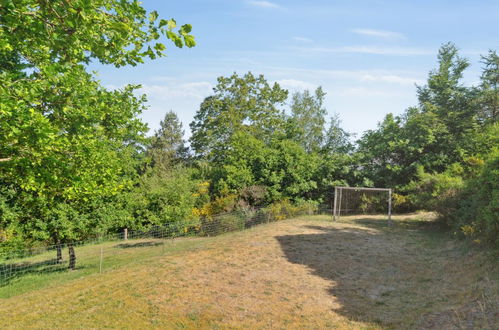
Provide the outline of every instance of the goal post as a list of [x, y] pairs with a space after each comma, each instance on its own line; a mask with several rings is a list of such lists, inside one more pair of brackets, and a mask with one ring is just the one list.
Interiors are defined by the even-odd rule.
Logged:
[[[392, 213], [392, 189], [390, 188], [353, 187], [335, 186], [333, 204], [333, 222], [340, 218], [342, 212], [347, 213], [354, 211], [364, 214], [373, 213], [387, 213], [388, 224], [391, 225], [392, 221], [391, 217]], [[386, 199], [382, 196], [386, 193]], [[387, 205], [385, 210], [383, 205]]]

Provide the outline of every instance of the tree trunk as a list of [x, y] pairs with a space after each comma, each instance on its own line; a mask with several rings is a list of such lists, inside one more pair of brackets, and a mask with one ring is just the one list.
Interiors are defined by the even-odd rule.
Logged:
[[73, 243], [68, 243], [69, 261], [69, 268], [70, 270], [74, 270], [76, 266], [76, 257], [74, 249]]
[[59, 242], [57, 242], [56, 246], [57, 254], [56, 261], [58, 264], [63, 262], [62, 249], [62, 244]]

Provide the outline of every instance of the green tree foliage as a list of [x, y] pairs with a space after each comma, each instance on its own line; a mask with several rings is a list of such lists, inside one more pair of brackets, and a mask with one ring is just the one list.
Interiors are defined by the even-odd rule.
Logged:
[[460, 195], [457, 208], [452, 216], [454, 221], [453, 226], [462, 233], [480, 242], [480, 240], [493, 245], [496, 249], [499, 248], [499, 151], [496, 147], [489, 156], [484, 166], [482, 167], [477, 176], [467, 181], [463, 190]]
[[[263, 76], [256, 77], [249, 73], [241, 78], [235, 74], [228, 78], [219, 77], [219, 83], [215, 89], [215, 95], [208, 97], [202, 104], [191, 126], [193, 133], [191, 143], [198, 156], [204, 156], [214, 165], [207, 177], [212, 181], [212, 191], [216, 196], [231, 195], [242, 195], [255, 187], [265, 187], [265, 202], [272, 202], [285, 198], [298, 199], [307, 197], [316, 186], [313, 178], [318, 162], [316, 154], [308, 154], [298, 142], [286, 139], [286, 119], [283, 111], [278, 108], [286, 99], [288, 93], [276, 84], [270, 86]], [[296, 95], [295, 119], [322, 121], [316, 118], [322, 114], [322, 101], [324, 94], [319, 88], [317, 94], [318, 101], [309, 94]], [[320, 111], [315, 115], [313, 111]], [[322, 135], [322, 128], [318, 131]], [[320, 144], [320, 139], [315, 141]]]
[[[2, 1], [0, 8], [0, 77], [2, 83], [0, 89], [0, 182], [19, 192], [9, 201], [27, 210], [18, 221], [25, 235], [40, 239], [50, 239], [55, 243], [76, 241], [107, 226], [91, 216], [95, 201], [115, 194], [130, 185], [134, 174], [135, 161], [146, 127], [136, 117], [143, 109], [144, 98], [135, 97], [133, 91], [137, 86], [128, 86], [120, 90], [108, 91], [86, 71], [85, 65], [93, 59], [119, 67], [127, 64], [135, 65], [147, 57], [152, 58], [164, 55], [165, 47], [159, 40], [162, 34], [179, 46], [194, 46], [189, 24], [176, 29], [175, 20], [159, 20], [156, 12], [149, 13], [136, 1], [101, 0], [81, 1], [51, 1], [25, 0], [20, 1]], [[75, 255], [70, 248], [70, 268], [75, 267]]]
[[190, 34], [191, 26], [187, 24], [178, 28], [174, 19], [159, 19], [156, 10], [148, 13], [138, 1], [124, 0], [57, 1], [29, 0], [14, 1], [6, 0], [0, 4], [0, 49], [4, 52], [13, 52], [35, 68], [41, 64], [88, 63], [94, 58], [103, 63], [119, 66], [142, 64], [144, 57], [153, 58], [165, 55], [165, 45], [159, 41], [162, 35], [174, 42], [177, 47], [185, 45], [191, 47], [195, 45], [194, 38]]
[[199, 206], [206, 201], [203, 197], [198, 194], [198, 188], [201, 182], [195, 179], [195, 170], [176, 166], [166, 171], [147, 173], [140, 178], [139, 183], [134, 189], [125, 196], [127, 205], [126, 208], [131, 216], [128, 222], [121, 224], [120, 228], [145, 229], [155, 225], [164, 225], [172, 222], [197, 218], [192, 213], [194, 208]]
[[279, 108], [285, 101], [287, 97], [287, 91], [282, 89], [277, 83], [271, 86], [265, 79], [263, 75], [256, 77], [250, 72], [241, 77], [235, 73], [229, 77], [219, 77], [217, 85], [214, 89], [214, 95], [207, 97], [202, 103], [195, 116], [194, 120], [190, 125], [192, 132], [191, 145], [198, 156], [207, 156], [211, 159], [222, 157], [233, 134], [240, 131], [247, 133], [268, 144], [273, 136], [284, 133], [285, 124], [283, 111]]
[[292, 113], [289, 122], [288, 135], [297, 142], [308, 152], [318, 152], [324, 143], [325, 118], [327, 111], [324, 107], [324, 100], [326, 93], [319, 86], [313, 94], [306, 90], [302, 92], [297, 92], [292, 95], [290, 108]]
[[263, 141], [259, 140], [249, 133], [240, 131], [235, 133], [228, 142], [224, 158], [219, 160], [218, 165], [214, 167], [210, 178], [213, 183], [213, 191], [220, 194], [229, 193], [234, 194], [247, 187], [257, 184], [260, 173], [257, 171], [261, 169], [262, 164], [266, 162], [267, 147]]
[[[402, 208], [420, 208], [435, 211], [439, 216], [440, 221], [459, 233], [463, 233], [478, 240], [483, 240], [497, 245], [498, 230], [497, 195], [497, 150], [491, 151], [497, 144], [497, 105], [499, 101], [499, 95], [497, 91], [498, 71], [497, 54], [492, 50], [483, 60], [484, 66], [480, 85], [475, 87], [466, 87], [461, 82], [464, 70], [469, 66], [468, 61], [458, 56], [457, 48], [451, 44], [444, 44], [440, 50], [438, 68], [430, 72], [426, 86], [418, 87], [419, 106], [410, 108], [401, 116], [387, 115], [377, 129], [366, 132], [359, 142], [359, 153], [366, 176], [373, 181], [375, 185], [395, 187], [407, 196], [402, 196]], [[484, 167], [484, 159], [488, 160]]]
[[317, 154], [308, 154], [301, 145], [294, 141], [290, 140], [275, 140], [269, 149], [265, 158], [265, 164], [262, 164], [262, 171], [263, 175], [260, 182], [267, 187], [270, 201], [276, 201], [282, 199], [289, 198], [293, 200], [305, 199], [310, 198], [313, 191], [318, 186], [314, 180], [314, 176], [318, 166], [319, 160]]
[[354, 146], [350, 139], [352, 135], [344, 130], [341, 126], [341, 121], [338, 114], [334, 114], [330, 119], [329, 127], [326, 132], [325, 138], [324, 145], [322, 149], [322, 153], [338, 153], [345, 154], [354, 151]]
[[418, 87], [418, 95], [421, 111], [424, 113], [435, 114], [446, 130], [437, 136], [439, 149], [432, 151], [446, 156], [445, 162], [449, 164], [462, 161], [464, 157], [469, 156], [477, 152], [480, 147], [477, 143], [477, 137], [480, 133], [480, 127], [478, 123], [478, 112], [474, 104], [474, 98], [472, 94], [472, 89], [462, 85], [461, 81], [464, 71], [469, 65], [468, 61], [458, 56], [458, 49], [452, 44], [444, 44], [439, 51], [439, 69], [430, 72], [426, 86]]
[[265, 187], [265, 202], [269, 203], [286, 198], [294, 200], [307, 197], [317, 186], [313, 179], [319, 160], [315, 154], [309, 154], [295, 141], [283, 139], [275, 139], [268, 145], [247, 133], [239, 132], [234, 135], [229, 144], [223, 161], [213, 170], [211, 178], [215, 194], [245, 194], [250, 187]]
[[[39, 238], [69, 241], [81, 239], [86, 230], [96, 226], [75, 222], [89, 220], [83, 217], [58, 217], [64, 210], [83, 209], [82, 204], [97, 198], [115, 194], [130, 185], [134, 172], [134, 157], [146, 127], [136, 117], [143, 109], [142, 100], [133, 95], [134, 86], [127, 87], [122, 90], [108, 91], [104, 89], [78, 66], [70, 69], [66, 72], [48, 75], [46, 79], [36, 79], [19, 82], [10, 90], [0, 89], [3, 101], [0, 106], [0, 137], [1, 153], [11, 159], [0, 164], [1, 175], [4, 183], [22, 191], [16, 203], [26, 203], [42, 214], [25, 214], [23, 221], [26, 231]], [[59, 209], [57, 213], [51, 214], [52, 207]]]
[[149, 147], [147, 151], [152, 161], [152, 166], [163, 170], [167, 170], [180, 161], [186, 159], [188, 155], [188, 150], [183, 139], [184, 131], [182, 127], [182, 124], [178, 118], [177, 114], [172, 111], [166, 113], [164, 118], [160, 123], [160, 127], [153, 137]]
[[387, 115], [377, 130], [367, 131], [359, 141], [359, 151], [363, 156], [363, 165], [367, 170], [366, 174], [377, 186], [403, 187], [416, 177], [418, 167], [423, 166], [426, 172], [443, 172], [453, 163], [464, 164], [469, 157], [487, 153], [491, 145], [491, 137], [486, 135], [479, 118], [482, 111], [477, 102], [477, 92], [472, 88], [462, 86], [461, 79], [464, 71], [468, 66], [468, 61], [458, 56], [457, 48], [451, 44], [444, 44], [438, 53], [439, 64], [438, 69], [431, 71], [426, 85], [418, 87], [419, 106], [410, 108], [401, 116]]
[[[421, 208], [433, 210], [439, 215], [440, 222], [453, 229], [454, 233], [472, 238], [478, 242], [484, 242], [499, 247], [499, 194], [499, 153], [496, 147], [490, 154], [486, 155], [486, 160], [478, 159], [470, 159], [468, 165], [465, 169], [461, 164], [455, 163], [442, 173], [427, 173], [421, 167], [418, 171], [418, 179], [414, 181], [408, 186], [411, 193], [410, 197], [415, 205]], [[499, 130], [496, 126], [496, 143], [498, 135]]]
[[491, 50], [488, 55], [482, 57], [482, 62], [484, 66], [481, 78], [481, 84], [478, 90], [479, 98], [478, 96], [479, 118], [483, 124], [492, 123], [496, 123], [499, 116], [499, 57], [496, 52]]
[[373, 182], [368, 179], [365, 174], [366, 169], [359, 166], [359, 154], [332, 153], [320, 154], [318, 166], [313, 179], [317, 185], [317, 189], [313, 191], [313, 195], [312, 199], [324, 203], [328, 205], [332, 205], [334, 194], [334, 186], [351, 186], [368, 187], [373, 186]]

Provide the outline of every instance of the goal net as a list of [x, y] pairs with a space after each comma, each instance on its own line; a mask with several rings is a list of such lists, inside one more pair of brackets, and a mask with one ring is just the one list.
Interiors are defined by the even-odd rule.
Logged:
[[377, 188], [355, 187], [335, 187], [333, 207], [333, 220], [338, 220], [341, 216], [350, 215], [360, 215], [358, 214], [370, 215], [383, 214], [387, 216], [389, 224], [391, 224], [392, 192], [392, 188]]

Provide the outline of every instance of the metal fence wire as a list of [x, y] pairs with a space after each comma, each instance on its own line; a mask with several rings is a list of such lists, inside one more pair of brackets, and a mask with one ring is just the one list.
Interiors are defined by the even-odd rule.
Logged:
[[[115, 264], [125, 264], [133, 261], [136, 257], [126, 252], [132, 247], [155, 247], [164, 252], [175, 238], [187, 237], [198, 238], [215, 236], [230, 232], [241, 231], [262, 224], [283, 220], [302, 215], [325, 214], [332, 214], [331, 208], [325, 205], [315, 206], [282, 208], [276, 211], [270, 208], [246, 209], [215, 215], [217, 216], [171, 222], [144, 230], [126, 230], [93, 238], [88, 240], [71, 243], [45, 246], [7, 253], [0, 253], [0, 287], [6, 286], [17, 280], [27, 276], [48, 273], [59, 273], [68, 271], [71, 257], [67, 257], [68, 248], [72, 248], [77, 256], [76, 269], [83, 269], [89, 272], [102, 272], [106, 264], [106, 256], [113, 258]], [[106, 266], [111, 267], [112, 262], [108, 261]]]

